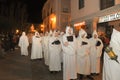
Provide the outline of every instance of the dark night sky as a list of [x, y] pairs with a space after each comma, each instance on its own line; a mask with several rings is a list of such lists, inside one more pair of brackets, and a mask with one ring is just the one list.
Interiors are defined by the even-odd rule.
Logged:
[[29, 22], [38, 23], [42, 22], [42, 10], [43, 6], [46, 1], [47, 0], [21, 0], [27, 4], [27, 8], [29, 16], [28, 19]]
[[[42, 10], [44, 3], [48, 0], [0, 0], [0, 2], [5, 3], [5, 4], [8, 3], [8, 5], [7, 6], [12, 3], [21, 2], [25, 3], [27, 6], [28, 18], [28, 22], [30, 23], [34, 23], [32, 24], [38, 23], [38, 24], [42, 22]], [[9, 30], [10, 29], [11, 31], [12, 26], [15, 26], [12, 24], [7, 23], [6, 25], [5, 21], [6, 23], [6, 19], [3, 19], [3, 22], [1, 18], [0, 23], [0, 32], [2, 30], [6, 31], [4, 30]]]
[[[9, 3], [14, 2], [19, 2], [17, 1], [25, 3], [27, 6], [28, 18], [28, 22], [34, 23], [38, 23], [42, 22], [42, 10], [44, 3], [48, 0], [7, 0]], [[4, 1], [5, 0], [3, 0], [3, 1]]]

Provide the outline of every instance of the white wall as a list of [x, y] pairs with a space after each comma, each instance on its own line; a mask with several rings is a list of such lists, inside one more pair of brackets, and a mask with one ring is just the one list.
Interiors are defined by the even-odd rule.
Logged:
[[120, 4], [120, 0], [115, 0], [115, 4], [118, 5], [116, 4]]
[[72, 20], [85, 16], [96, 12], [100, 10], [99, 5], [100, 7], [99, 0], [85, 0], [85, 2], [84, 6], [85, 4], [84, 8], [80, 9], [79, 8], [79, 4], [78, 0], [71, 0], [71, 18]]

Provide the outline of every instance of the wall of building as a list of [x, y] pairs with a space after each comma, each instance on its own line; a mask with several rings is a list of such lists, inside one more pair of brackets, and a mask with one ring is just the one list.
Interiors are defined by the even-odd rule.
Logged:
[[98, 17], [99, 20], [99, 17], [104, 16], [115, 13], [119, 11], [120, 11], [120, 5], [119, 0], [118, 1], [116, 0], [118, 2], [115, 2], [115, 6], [110, 7], [103, 10], [100, 10], [99, 5], [100, 1], [99, 3], [98, 0], [93, 0], [91, 1], [96, 1], [94, 2], [89, 2], [92, 0], [88, 1], [88, 2], [87, 4], [87, 0], [85, 0], [85, 7], [84, 8], [79, 10], [78, 7], [78, 2], [77, 1], [79, 0], [71, 0], [71, 22], [73, 25], [77, 23], [79, 23], [85, 21], [86, 22], [87, 30], [88, 33], [92, 33], [93, 31], [93, 29], [97, 29], [97, 21], [96, 21]]
[[[53, 24], [51, 24], [52, 21], [51, 20], [53, 14], [56, 19], [56, 23], [54, 24], [54, 29], [56, 26], [56, 30], [57, 29], [63, 30], [66, 25], [67, 25], [69, 17], [70, 17], [70, 9], [71, 11], [70, 6], [70, 0], [48, 0], [45, 4], [42, 11], [43, 25], [44, 23], [45, 27], [48, 27], [48, 25], [50, 30], [52, 25], [53, 27]], [[51, 11], [52, 9], [52, 13]]]
[[85, 2], [85, 7], [81, 9], [79, 9], [79, 2], [78, 1], [80, 0], [71, 0], [71, 19], [74, 20], [81, 17], [94, 13], [100, 10], [99, 6], [100, 4], [99, 5], [99, 0], [84, 0]]
[[61, 10], [60, 17], [60, 22], [61, 22], [60, 26], [62, 31], [64, 31], [67, 25], [70, 24], [70, 18], [71, 8], [70, 1], [72, 0], [61, 0], [61, 8], [60, 12]]
[[120, 4], [120, 0], [115, 0], [115, 4], [118, 5], [116, 4]]

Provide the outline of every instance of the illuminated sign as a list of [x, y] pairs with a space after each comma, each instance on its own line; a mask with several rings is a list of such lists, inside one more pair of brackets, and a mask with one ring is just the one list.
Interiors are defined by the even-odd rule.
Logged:
[[85, 22], [82, 22], [74, 24], [74, 26], [78, 26], [85, 25]]
[[107, 15], [99, 18], [99, 23], [111, 21], [120, 19], [120, 12], [117, 13], [108, 15]]

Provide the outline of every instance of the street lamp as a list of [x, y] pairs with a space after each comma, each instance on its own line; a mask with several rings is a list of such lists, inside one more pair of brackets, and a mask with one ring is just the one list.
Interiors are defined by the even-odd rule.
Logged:
[[30, 28], [31, 33], [32, 32], [35, 32], [34, 25], [32, 24]]
[[51, 20], [53, 23], [56, 22], [56, 17], [55, 16], [51, 18]]
[[40, 29], [43, 33], [44, 31], [44, 26], [45, 25], [41, 24]]
[[19, 32], [18, 28], [17, 30], [16, 28], [16, 34], [20, 33]]
[[56, 17], [53, 13], [50, 18], [51, 26], [52, 29], [55, 29], [56, 27]]

